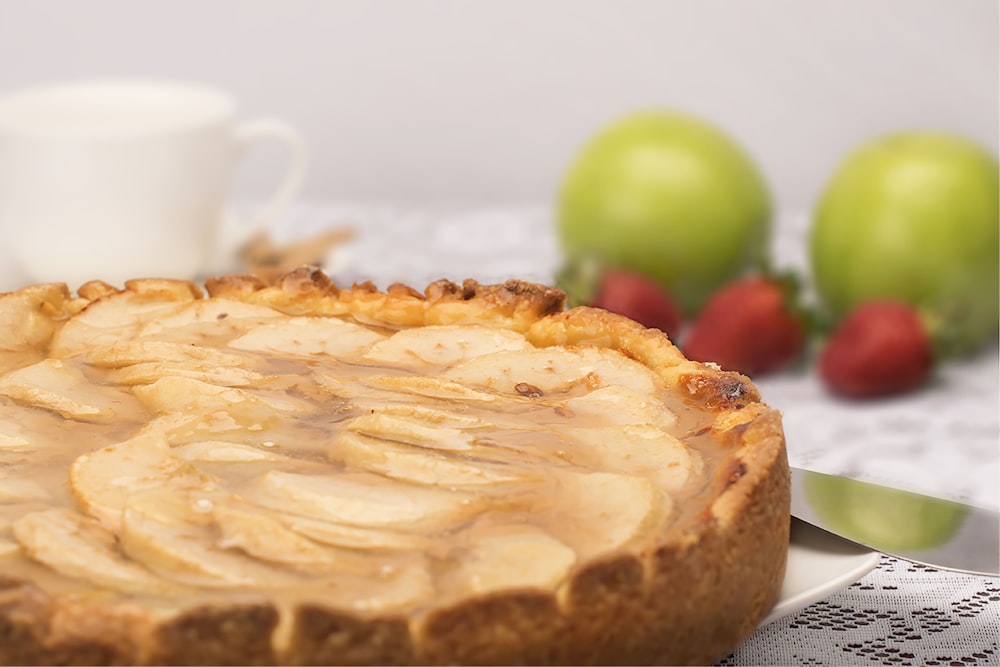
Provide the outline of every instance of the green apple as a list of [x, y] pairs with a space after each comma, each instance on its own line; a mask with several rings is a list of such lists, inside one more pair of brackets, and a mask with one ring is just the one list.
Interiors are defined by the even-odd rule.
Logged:
[[668, 290], [688, 316], [694, 313], [714, 290], [749, 268], [765, 263], [769, 244], [771, 201], [763, 176], [741, 147], [716, 127], [691, 115], [656, 109], [627, 116], [600, 130], [582, 149], [568, 169], [558, 200], [557, 229], [563, 252], [569, 264], [595, 259], [603, 266], [630, 270], [651, 278]]
[[965, 519], [968, 508], [953, 502], [874, 485], [861, 484], [855, 481], [831, 476], [809, 475], [805, 482], [805, 494], [810, 506], [822, 520], [845, 536], [871, 546], [888, 551], [926, 550], [939, 546], [950, 540]]
[[996, 157], [964, 138], [945, 133], [909, 132], [882, 137], [868, 143], [846, 158], [824, 189], [815, 211], [810, 240], [811, 265], [817, 294], [828, 315], [836, 322], [862, 302], [876, 298], [897, 298], [910, 304], [923, 314], [939, 353], [945, 356], [972, 351], [997, 335], [1000, 276], [998, 272], [998, 229], [1000, 225], [1000, 179]]

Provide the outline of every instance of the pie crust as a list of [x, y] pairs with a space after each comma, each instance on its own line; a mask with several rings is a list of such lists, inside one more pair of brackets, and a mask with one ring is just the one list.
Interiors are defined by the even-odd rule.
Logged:
[[686, 359], [662, 333], [600, 309], [566, 309], [563, 292], [531, 283], [434, 282], [422, 293], [398, 284], [381, 291], [368, 283], [339, 289], [318, 269], [303, 267], [269, 285], [250, 275], [215, 278], [205, 284], [153, 279], [130, 280], [122, 290], [95, 280], [72, 294], [64, 284], [35, 285], [0, 296], [0, 664], [695, 664], [719, 661], [756, 627], [776, 602], [783, 577], [789, 537], [789, 474], [779, 413], [765, 405], [747, 377]]

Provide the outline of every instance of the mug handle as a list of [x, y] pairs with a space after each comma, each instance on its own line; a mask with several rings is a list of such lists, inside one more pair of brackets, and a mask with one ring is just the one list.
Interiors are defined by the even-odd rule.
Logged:
[[258, 119], [239, 123], [234, 130], [235, 158], [237, 159], [255, 143], [266, 140], [275, 140], [284, 145], [290, 157], [288, 167], [274, 192], [252, 216], [243, 218], [229, 214], [224, 216], [219, 245], [216, 255], [220, 257], [232, 257], [249, 241], [286, 210], [299, 194], [304, 181], [308, 160], [305, 142], [299, 131], [284, 121], [270, 119]]

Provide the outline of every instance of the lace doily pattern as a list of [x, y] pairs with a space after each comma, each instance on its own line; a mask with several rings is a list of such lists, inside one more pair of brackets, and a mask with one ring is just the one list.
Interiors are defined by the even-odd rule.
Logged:
[[760, 629], [721, 664], [726, 666], [775, 664], [826, 665], [914, 665], [963, 666], [1000, 664], [1000, 580], [946, 572], [884, 556], [876, 569], [854, 584], [827, 599]]

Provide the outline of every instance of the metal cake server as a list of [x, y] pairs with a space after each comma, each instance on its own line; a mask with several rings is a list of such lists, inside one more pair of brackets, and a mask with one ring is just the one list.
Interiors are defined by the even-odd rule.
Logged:
[[1000, 576], [1000, 512], [989, 509], [832, 475], [792, 468], [792, 516], [846, 539], [877, 551], [906, 560], [938, 568], [988, 576]]

